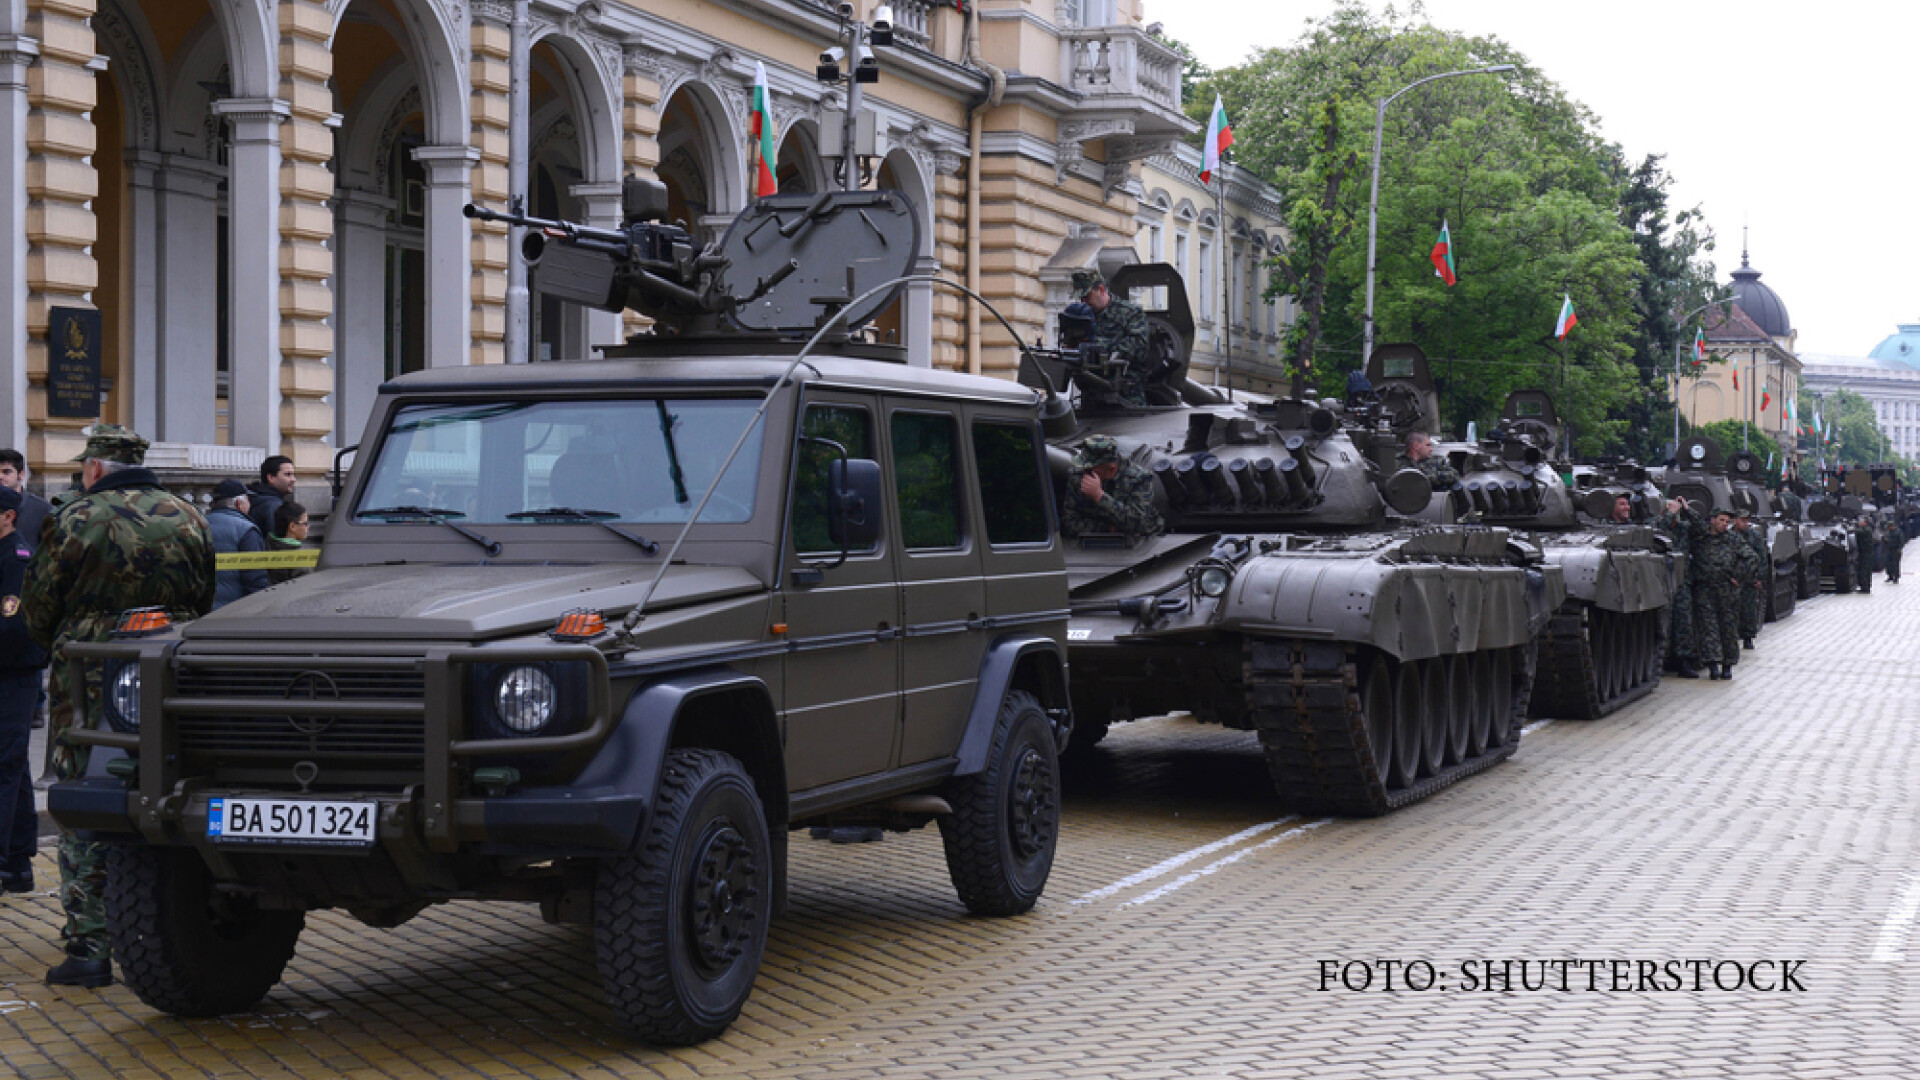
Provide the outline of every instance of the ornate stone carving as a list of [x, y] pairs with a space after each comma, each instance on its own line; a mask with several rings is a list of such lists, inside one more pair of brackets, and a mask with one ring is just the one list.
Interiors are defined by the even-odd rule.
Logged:
[[715, 87], [734, 82], [737, 78], [737, 57], [731, 48], [720, 46], [699, 66], [699, 78], [704, 82]]
[[128, 110], [132, 117], [134, 145], [142, 149], [158, 149], [158, 122], [155, 88], [150, 65], [136, 34], [117, 9], [109, 5], [101, 5], [92, 19], [93, 27], [105, 43], [112, 68], [122, 75], [120, 82], [128, 97]]
[[418, 83], [408, 87], [395, 102], [381, 128], [371, 165], [377, 194], [392, 197], [392, 148], [401, 133], [400, 128], [406, 117], [422, 109], [422, 100]]
[[1131, 135], [1134, 131], [1134, 121], [1129, 118], [1111, 118], [1105, 119], [1063, 122], [1059, 128], [1060, 140], [1078, 142], [1118, 135]]
[[472, 16], [474, 21], [491, 25], [503, 27], [510, 25], [514, 6], [511, 0], [474, 0]]
[[1103, 200], [1111, 199], [1116, 191], [1132, 188], [1133, 192], [1137, 197], [1139, 192], [1137, 179], [1133, 175], [1130, 162], [1123, 160], [1109, 162], [1105, 165], [1102, 181]]
[[529, 152], [529, 160], [538, 160], [549, 151], [557, 147], [566, 147], [570, 152], [565, 157], [577, 161], [580, 155], [578, 133], [574, 120], [570, 114], [562, 113], [534, 140]]
[[1106, 156], [1108, 161], [1137, 161], [1167, 152], [1173, 144], [1172, 140], [1164, 138], [1133, 138], [1111, 137], [1106, 140]]

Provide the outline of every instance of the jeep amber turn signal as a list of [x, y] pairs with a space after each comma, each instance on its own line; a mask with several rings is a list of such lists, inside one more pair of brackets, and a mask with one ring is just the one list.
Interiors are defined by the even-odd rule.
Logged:
[[141, 608], [124, 611], [114, 633], [119, 636], [141, 636], [160, 632], [169, 629], [173, 624], [170, 616], [166, 611], [156, 608]]
[[606, 632], [606, 623], [601, 611], [577, 609], [564, 613], [549, 635], [555, 640], [582, 641], [597, 637]]

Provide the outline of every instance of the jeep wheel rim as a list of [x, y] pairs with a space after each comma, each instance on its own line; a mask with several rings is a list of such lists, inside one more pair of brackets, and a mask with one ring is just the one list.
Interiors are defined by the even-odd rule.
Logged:
[[752, 848], [738, 831], [723, 821], [711, 823], [696, 849], [696, 871], [689, 883], [688, 922], [695, 960], [704, 973], [713, 977], [725, 972], [743, 951], [752, 934], [757, 912], [756, 868]]
[[1053, 773], [1042, 754], [1036, 748], [1028, 747], [1022, 753], [1015, 769], [1009, 797], [1009, 826], [1013, 845], [1022, 860], [1030, 859], [1046, 850], [1052, 839], [1056, 809]]

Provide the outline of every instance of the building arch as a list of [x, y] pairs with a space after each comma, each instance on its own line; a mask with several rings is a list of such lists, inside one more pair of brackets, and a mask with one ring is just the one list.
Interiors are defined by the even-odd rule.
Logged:
[[[578, 167], [587, 183], [617, 182], [621, 175], [620, 89], [608, 80], [595, 58], [595, 53], [582, 42], [558, 27], [534, 36], [530, 45], [550, 48], [557, 81], [573, 115], [579, 150]], [[530, 131], [538, 133], [541, 126], [530, 123]]]
[[122, 6], [117, 0], [101, 0], [92, 20], [102, 54], [108, 56], [108, 72], [118, 90], [126, 112], [127, 138], [121, 148], [99, 147], [102, 152], [118, 149], [151, 151], [159, 148], [159, 133], [165, 108], [166, 94], [158, 79], [164, 68], [159, 48], [144, 12], [135, 5]]
[[[444, 0], [389, 0], [397, 19], [389, 20], [385, 11], [365, 0], [328, 0], [328, 10], [334, 28], [328, 44], [331, 51], [350, 8], [364, 7], [392, 33], [413, 66], [421, 88], [425, 133], [429, 146], [464, 147], [470, 139], [468, 111], [469, 88], [466, 73], [466, 19], [450, 11]], [[247, 0], [223, 0], [230, 3], [241, 3]]]
[[[914, 154], [904, 148], [896, 147], [885, 156], [876, 172], [876, 186], [900, 191], [915, 207], [919, 224], [919, 242], [909, 271], [917, 275], [928, 275], [939, 272], [939, 262], [935, 254], [935, 222], [932, 178], [923, 172]], [[931, 348], [934, 288], [931, 282], [914, 282], [907, 285], [898, 299], [874, 322], [883, 342], [890, 330], [908, 349], [908, 361], [911, 366], [930, 367], [932, 362]]]
[[228, 97], [244, 99], [265, 99], [277, 96], [279, 85], [278, 53], [279, 37], [273, 6], [253, 0], [206, 0], [221, 31], [230, 74]]
[[669, 188], [669, 219], [684, 218], [703, 242], [718, 234], [747, 200], [745, 165], [745, 137], [718, 90], [698, 79], [681, 82], [661, 107], [658, 140], [660, 160], [655, 173]]
[[822, 191], [830, 187], [832, 183], [828, 165], [819, 153], [819, 124], [811, 117], [798, 117], [791, 122], [779, 139], [776, 164], [776, 180], [781, 193]]

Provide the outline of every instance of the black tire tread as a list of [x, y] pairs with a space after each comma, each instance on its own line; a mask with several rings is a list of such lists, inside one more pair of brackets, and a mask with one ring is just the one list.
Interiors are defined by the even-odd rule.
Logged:
[[[1001, 773], [1008, 765], [1007, 745], [1021, 725], [1037, 719], [1045, 734], [1047, 718], [1037, 699], [1026, 690], [1009, 690], [1002, 702], [987, 760], [987, 768], [978, 774], [953, 779], [946, 792], [953, 812], [938, 819], [951, 880], [964, 906], [975, 915], [1010, 916], [1029, 911], [1037, 901], [1051, 867], [1053, 848], [1049, 846], [1038, 886], [1029, 891], [1010, 879], [1006, 862], [1012, 855], [1003, 849], [1010, 843], [1000, 812]], [[1058, 834], [1059, 767], [1050, 736], [1039, 741], [1053, 771], [1056, 795], [1054, 843]]]

